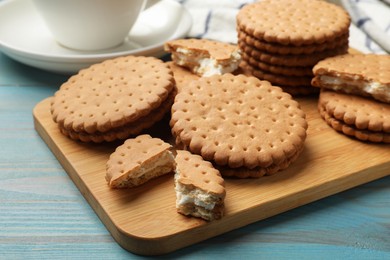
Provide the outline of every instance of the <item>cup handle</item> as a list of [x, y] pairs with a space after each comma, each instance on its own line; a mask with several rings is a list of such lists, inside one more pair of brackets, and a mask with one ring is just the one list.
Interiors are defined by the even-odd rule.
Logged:
[[[160, 6], [162, 9], [158, 8], [156, 11], [169, 13], [167, 21], [163, 24], [159, 23], [151, 24], [150, 28], [147, 30], [138, 31], [137, 29], [132, 31], [130, 34], [131, 39], [137, 42], [141, 42], [145, 44], [153, 43], [161, 41], [166, 41], [175, 31], [182, 18], [183, 13], [183, 9], [180, 3], [176, 1], [172, 0], [164, 0], [164, 5]], [[147, 0], [148, 4], [148, 9], [144, 9], [144, 12], [155, 12], [154, 8], [157, 8], [161, 0]]]
[[[178, 2], [171, 0], [172, 1], [167, 1], [166, 4], [169, 5], [168, 9], [171, 14], [170, 15], [171, 17], [170, 22], [168, 27], [170, 28], [172, 27], [179, 22], [182, 15], [182, 10], [181, 6]], [[152, 7], [162, 1], [163, 0], [146, 0], [145, 6], [143, 10], [144, 11]]]
[[144, 9], [145, 10], [151, 7], [161, 1], [162, 0], [146, 0], [146, 1]]

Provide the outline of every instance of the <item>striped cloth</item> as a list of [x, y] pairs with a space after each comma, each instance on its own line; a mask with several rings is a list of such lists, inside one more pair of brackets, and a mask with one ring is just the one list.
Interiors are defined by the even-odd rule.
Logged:
[[[352, 21], [350, 29], [350, 46], [364, 53], [377, 53], [379, 54], [390, 53], [390, 0], [334, 0], [331, 1], [344, 7], [350, 14]], [[240, 8], [246, 4], [255, 2], [255, 0], [179, 0], [187, 9], [191, 14], [193, 18], [193, 25], [188, 36], [198, 38], [204, 38], [234, 43], [237, 43], [236, 24], [236, 15]]]

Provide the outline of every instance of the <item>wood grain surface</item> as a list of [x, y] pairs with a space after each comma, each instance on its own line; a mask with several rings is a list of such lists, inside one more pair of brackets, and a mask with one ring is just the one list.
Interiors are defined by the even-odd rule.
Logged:
[[[167, 253], [257, 221], [373, 180], [389, 175], [390, 162], [389, 145], [363, 143], [340, 134], [329, 128], [319, 116], [316, 107], [316, 99], [310, 98], [298, 99], [307, 115], [309, 126], [305, 149], [297, 161], [287, 169], [273, 176], [256, 179], [226, 179], [227, 198], [225, 202], [227, 215], [221, 220], [208, 223], [195, 218], [188, 218], [176, 213], [172, 176], [165, 176], [135, 189], [125, 190], [113, 190], [108, 187], [105, 180], [105, 164], [109, 155], [119, 143], [106, 145], [86, 144], [73, 141], [60, 134], [50, 115], [49, 108], [49, 98], [41, 102], [34, 109], [35, 128], [56, 156], [74, 182], [118, 243], [128, 250], [140, 254], [151, 255]], [[170, 129], [165, 125], [157, 127], [167, 132], [151, 129], [151, 134], [165, 136]]]
[[[68, 77], [47, 72], [29, 67], [12, 60], [0, 53], [0, 259], [145, 259], [122, 248], [113, 238], [34, 128], [32, 110], [40, 101], [52, 95]], [[388, 176], [305, 205], [200, 242], [168, 254], [165, 258], [176, 259], [263, 259], [390, 259], [390, 176]]]

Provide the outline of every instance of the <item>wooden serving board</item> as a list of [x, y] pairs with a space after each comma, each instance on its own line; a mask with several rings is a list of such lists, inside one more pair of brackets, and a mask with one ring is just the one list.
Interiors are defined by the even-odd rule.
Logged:
[[[316, 98], [300, 98], [301, 107], [306, 112], [309, 125], [305, 148], [302, 154], [289, 168], [274, 175], [255, 179], [226, 179], [227, 196], [225, 201], [226, 215], [220, 220], [208, 223], [200, 219], [186, 217], [176, 213], [173, 175], [160, 177], [134, 189], [120, 190], [109, 189], [105, 179], [105, 165], [110, 155], [120, 143], [106, 144], [86, 144], [70, 140], [59, 132], [56, 125], [50, 117], [50, 98], [38, 103], [33, 112], [35, 128], [50, 148], [76, 185], [118, 243], [126, 249], [137, 254], [150, 255], [164, 254], [263, 219], [379, 178], [390, 175], [390, 145], [366, 143], [345, 136], [334, 131], [321, 119], [317, 111]], [[150, 131], [150, 135], [169, 139], [169, 127], [166, 121]]]

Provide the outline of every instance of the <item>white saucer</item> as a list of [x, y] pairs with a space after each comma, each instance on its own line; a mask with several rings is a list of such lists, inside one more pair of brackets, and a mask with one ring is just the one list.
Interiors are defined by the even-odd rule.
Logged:
[[[120, 46], [113, 48], [96, 52], [87, 52], [74, 50], [63, 47], [56, 42], [52, 37], [46, 26], [30, 0], [13, 0], [0, 3], [0, 50], [8, 56], [22, 63], [42, 69], [54, 72], [66, 74], [73, 74], [81, 69], [110, 58], [126, 55], [139, 55], [160, 57], [164, 55], [163, 46], [164, 42], [171, 39], [181, 38], [186, 36], [192, 24], [192, 18], [186, 9], [174, 0], [163, 0], [141, 14], [125, 42]], [[177, 28], [164, 28], [164, 24], [168, 24], [169, 15], [167, 14], [172, 5], [179, 5], [182, 10], [182, 16]]]

